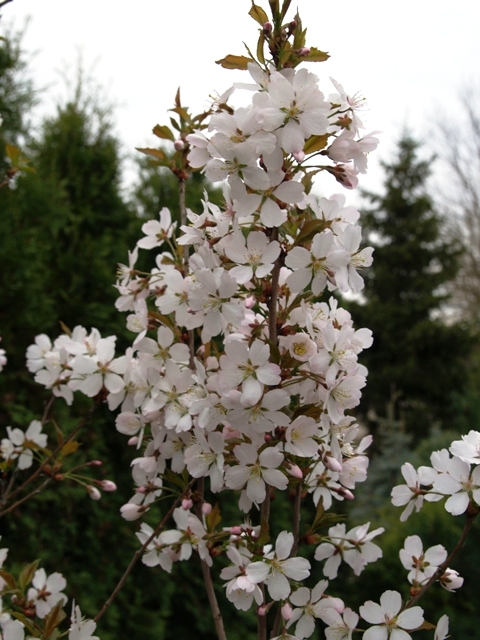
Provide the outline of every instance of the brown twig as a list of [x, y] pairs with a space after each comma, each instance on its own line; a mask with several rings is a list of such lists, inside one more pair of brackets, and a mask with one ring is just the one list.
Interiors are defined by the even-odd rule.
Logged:
[[12, 511], [20, 505], [35, 495], [41, 492], [50, 482], [52, 478], [47, 478], [42, 484], [20, 499], [13, 504], [3, 510], [0, 514], [1, 517]]
[[462, 533], [456, 546], [447, 558], [437, 569], [426, 584], [405, 604], [404, 609], [412, 608], [416, 603], [433, 584], [440, 578], [463, 547], [465, 543], [467, 536], [479, 512], [478, 510], [472, 514], [466, 513], [465, 520], [465, 524]]
[[127, 578], [149, 544], [159, 533], [163, 528], [175, 509], [194, 484], [195, 479], [192, 479], [185, 488], [183, 492], [176, 498], [169, 510], [156, 528], [150, 536], [140, 548], [135, 553], [127, 568], [110, 596], [109, 597], [95, 617], [93, 621], [98, 622], [115, 599]]
[[[7, 494], [3, 496], [0, 502], [0, 505], [4, 506], [8, 500], [10, 500], [19, 493], [29, 484], [39, 476], [44, 470], [47, 464], [59, 453], [66, 443], [72, 440], [85, 425], [89, 420], [98, 403], [94, 403], [83, 420], [81, 422], [57, 447], [27, 479], [9, 495]], [[0, 511], [0, 517], [11, 510], [19, 503], [15, 503], [15, 505], [10, 507], [6, 510]]]

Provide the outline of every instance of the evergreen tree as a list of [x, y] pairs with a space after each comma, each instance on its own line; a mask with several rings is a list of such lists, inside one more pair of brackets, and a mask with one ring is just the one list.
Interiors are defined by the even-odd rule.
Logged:
[[391, 163], [382, 163], [385, 173], [383, 194], [365, 193], [365, 197], [373, 206], [364, 213], [363, 224], [369, 234], [368, 241], [375, 249], [373, 266], [365, 273], [364, 303], [352, 304], [352, 311], [357, 325], [372, 328], [375, 343], [365, 354], [363, 361], [369, 370], [369, 380], [362, 399], [363, 411], [382, 417], [393, 398], [397, 399], [397, 411], [393, 418], [404, 420], [407, 430], [424, 435], [435, 420], [446, 424], [453, 419], [452, 394], [462, 388], [465, 373], [464, 360], [471, 340], [462, 326], [444, 323], [440, 313], [446, 301], [445, 284], [456, 276], [461, 249], [458, 244], [449, 244], [442, 239], [442, 220], [434, 209], [427, 191], [427, 181], [432, 161], [419, 159], [419, 144], [405, 133], [398, 143], [397, 155]]

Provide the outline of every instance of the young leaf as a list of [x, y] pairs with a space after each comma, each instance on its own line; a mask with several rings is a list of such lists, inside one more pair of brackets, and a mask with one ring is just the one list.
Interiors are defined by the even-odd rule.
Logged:
[[66, 616], [66, 615], [63, 609], [64, 603], [62, 599], [50, 612], [44, 619], [44, 636], [45, 640], [48, 640], [52, 635], [55, 630]]
[[281, 12], [281, 19], [283, 20], [290, 6], [291, 2], [291, 0], [283, 0]]
[[314, 135], [307, 139], [304, 146], [303, 150], [305, 154], [309, 154], [318, 151], [322, 150], [327, 145], [329, 134], [324, 134], [322, 135]]
[[257, 51], [256, 49], [257, 57], [257, 58], [260, 63], [265, 64], [264, 50], [265, 36], [265, 35], [262, 29], [260, 33], [257, 45]]
[[15, 579], [13, 575], [3, 570], [0, 570], [0, 576], [7, 584], [10, 589], [15, 590], [17, 589], [17, 585]]
[[136, 148], [136, 150], [146, 155], [148, 155], [162, 161], [168, 160], [168, 158], [166, 154], [161, 149], [147, 148]]
[[23, 592], [27, 585], [31, 582], [33, 578], [39, 562], [39, 559], [29, 564], [24, 567], [19, 576], [19, 587]]
[[78, 441], [68, 441], [62, 448], [60, 452], [61, 457], [65, 457], [73, 453], [79, 448], [80, 444]]
[[264, 24], [269, 21], [268, 17], [264, 10], [260, 7], [256, 5], [252, 1], [252, 6], [248, 14], [259, 24], [263, 27]]
[[221, 513], [219, 508], [218, 503], [212, 508], [212, 511], [205, 517], [207, 532], [211, 533], [216, 531], [217, 526], [221, 521]]
[[226, 69], [235, 69], [246, 70], [248, 63], [253, 62], [253, 59], [243, 56], [231, 55], [229, 54], [224, 58], [215, 62], [220, 65]]
[[158, 124], [152, 130], [153, 134], [162, 139], [167, 139], [173, 142], [175, 141], [175, 137], [173, 133], [168, 126], [164, 125], [158, 125]]
[[321, 51], [314, 47], [310, 47], [310, 51], [307, 55], [302, 58], [303, 61], [308, 62], [321, 62], [325, 61], [330, 57], [328, 53]]

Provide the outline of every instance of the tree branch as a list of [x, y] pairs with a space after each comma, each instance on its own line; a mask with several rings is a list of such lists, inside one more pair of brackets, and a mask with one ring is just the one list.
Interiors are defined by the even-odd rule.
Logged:
[[163, 528], [175, 509], [180, 503], [184, 497], [194, 484], [195, 479], [192, 479], [185, 488], [183, 492], [176, 498], [169, 510], [151, 535], [139, 549], [135, 553], [131, 561], [114, 590], [95, 617], [93, 621], [98, 622], [112, 603], [125, 583], [127, 578], [147, 547]]
[[463, 547], [465, 543], [467, 536], [479, 512], [478, 510], [472, 514], [467, 513], [465, 517], [465, 523], [464, 528], [455, 548], [444, 562], [438, 567], [436, 571], [429, 580], [405, 605], [404, 609], [412, 608], [416, 603], [433, 584], [440, 578]]

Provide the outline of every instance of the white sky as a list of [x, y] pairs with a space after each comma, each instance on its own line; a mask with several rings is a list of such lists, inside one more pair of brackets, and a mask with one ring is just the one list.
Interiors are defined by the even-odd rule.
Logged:
[[[15, 0], [2, 9], [2, 22], [21, 27], [29, 15], [31, 19], [24, 40], [25, 49], [38, 52], [30, 65], [36, 85], [49, 87], [43, 98], [42, 112], [52, 112], [55, 102], [66, 92], [59, 71], [67, 65], [73, 70], [81, 50], [86, 70], [91, 69], [97, 82], [104, 87], [109, 100], [116, 104], [116, 129], [128, 153], [137, 146], [156, 145], [157, 139], [149, 133], [155, 124], [168, 123], [167, 109], [171, 107], [177, 87], [181, 85], [183, 101], [194, 113], [206, 107], [209, 93], [224, 91], [233, 81], [246, 80], [248, 75], [221, 69], [214, 61], [229, 53], [245, 54], [242, 40], [255, 49], [258, 25], [248, 16], [250, 0], [76, 0]], [[454, 117], [457, 96], [461, 87], [478, 81], [480, 55], [480, 0], [403, 0], [396, 2], [385, 0], [343, 0], [336, 2], [321, 0], [292, 0], [292, 10], [298, 5], [304, 25], [308, 27], [307, 44], [330, 52], [330, 61], [308, 65], [321, 79], [321, 88], [327, 95], [332, 89], [328, 77], [333, 76], [352, 94], [359, 91], [367, 98], [369, 109], [364, 119], [368, 130], [382, 130], [381, 146], [371, 161], [371, 172], [360, 184], [368, 188], [379, 188], [378, 158], [388, 158], [402, 125], [407, 124], [419, 138], [428, 141], [434, 120], [442, 110]], [[268, 0], [256, 0], [267, 10]]]

